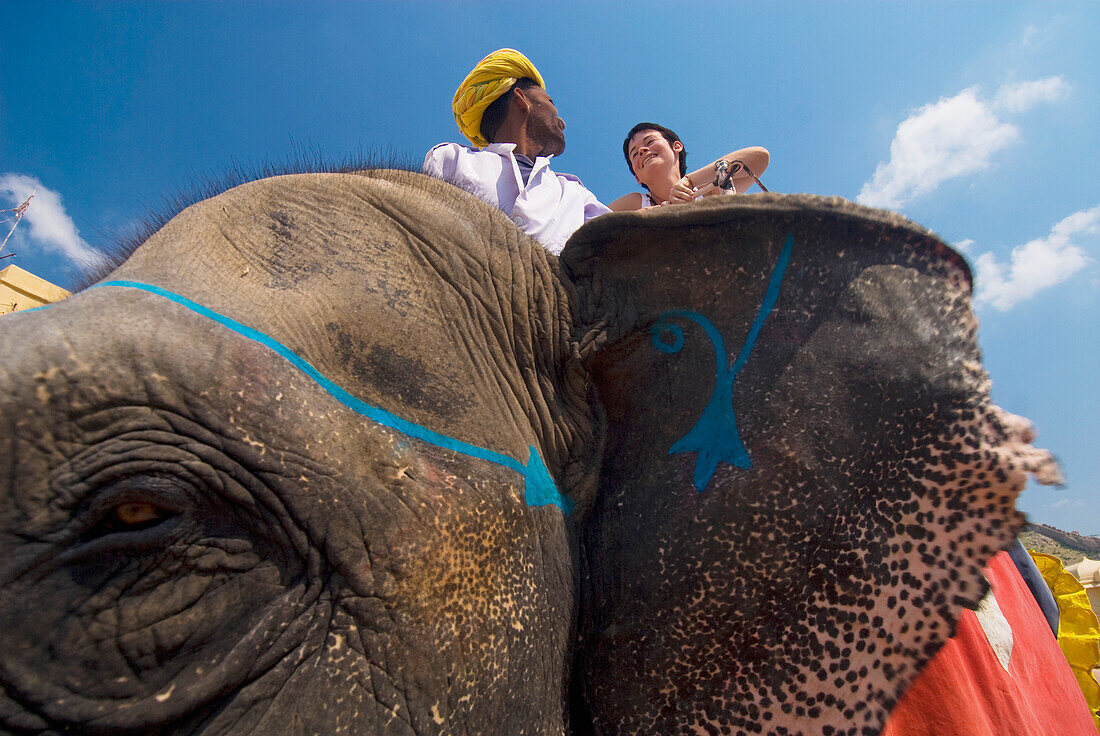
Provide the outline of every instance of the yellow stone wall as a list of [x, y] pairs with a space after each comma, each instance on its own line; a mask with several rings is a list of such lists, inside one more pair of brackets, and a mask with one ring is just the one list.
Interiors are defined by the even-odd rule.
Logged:
[[15, 265], [10, 265], [0, 271], [0, 315], [31, 308], [39, 307], [66, 298], [71, 293]]

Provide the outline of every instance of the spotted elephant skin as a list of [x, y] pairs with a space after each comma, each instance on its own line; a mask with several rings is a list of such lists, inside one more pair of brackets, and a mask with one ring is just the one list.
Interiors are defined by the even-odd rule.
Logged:
[[1052, 456], [1032, 448], [1030, 424], [991, 405], [969, 304], [971, 277], [965, 262], [935, 237], [893, 214], [859, 208], [839, 199], [772, 196], [675, 213], [678, 218], [597, 221], [573, 238], [562, 259], [572, 280], [584, 288], [577, 323], [588, 326], [586, 360], [608, 421], [597, 503], [582, 524], [583, 609], [577, 655], [579, 686], [598, 734], [877, 734], [900, 693], [952, 633], [961, 607], [975, 608], [988, 587], [980, 568], [1024, 523], [1013, 502], [1031, 472], [1046, 483], [1060, 481]]
[[412, 172], [277, 176], [243, 185], [183, 210], [99, 284], [51, 307], [0, 320], [0, 397], [0, 732], [16, 734], [366, 734], [877, 733], [891, 705], [982, 592], [980, 567], [1023, 523], [1012, 503], [1029, 471], [1054, 479], [1050, 456], [1029, 446], [1028, 428], [991, 406], [975, 342], [967, 265], [932, 235], [887, 214], [815, 197], [749, 196], [598, 219], [578, 232], [558, 260], [517, 230], [503, 214], [446, 183]]

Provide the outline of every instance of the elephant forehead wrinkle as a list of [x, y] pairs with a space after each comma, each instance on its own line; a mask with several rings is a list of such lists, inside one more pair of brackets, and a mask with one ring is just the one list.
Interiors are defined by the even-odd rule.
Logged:
[[379, 391], [396, 396], [402, 403], [421, 407], [434, 415], [443, 416], [450, 412], [460, 413], [473, 409], [473, 402], [467, 394], [457, 389], [453, 381], [446, 377], [445, 371], [448, 367], [442, 356], [407, 356], [394, 346], [378, 343], [364, 347], [358, 338], [335, 323], [327, 323], [326, 331], [333, 341], [335, 352], [340, 360], [361, 383], [376, 382]]

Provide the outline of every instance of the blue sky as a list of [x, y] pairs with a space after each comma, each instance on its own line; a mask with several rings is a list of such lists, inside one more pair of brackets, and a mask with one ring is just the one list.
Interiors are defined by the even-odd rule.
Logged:
[[[232, 3], [67, 3], [7, 0], [0, 29], [0, 208], [12, 208], [33, 190], [36, 198], [1, 254], [0, 266], [15, 263], [65, 287], [98, 250], [174, 196], [233, 167], [285, 162], [303, 151], [337, 160], [366, 153], [417, 161], [436, 142], [460, 139], [449, 110], [452, 92], [471, 65], [494, 48], [514, 46], [533, 59], [567, 123], [567, 148], [555, 167], [576, 174], [605, 202], [636, 188], [621, 156], [621, 138], [633, 123], [650, 119], [678, 130], [697, 166], [738, 146], [763, 145], [773, 154], [764, 182], [775, 191], [837, 195], [902, 212], [962, 249], [975, 268], [981, 343], [998, 404], [1035, 422], [1043, 445], [1059, 454], [1069, 481], [1063, 489], [1028, 487], [1019, 504], [1035, 521], [1100, 535], [1100, 266], [1100, 51], [1100, 4], [1092, 2], [702, 2], [679, 5], [640, 3]], [[10, 227], [10, 213], [0, 213], [0, 240]]]

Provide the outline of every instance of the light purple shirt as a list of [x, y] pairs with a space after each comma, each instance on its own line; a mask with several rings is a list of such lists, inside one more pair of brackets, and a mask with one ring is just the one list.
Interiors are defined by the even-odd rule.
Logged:
[[494, 143], [481, 150], [455, 143], [441, 143], [430, 150], [425, 157], [423, 171], [469, 191], [507, 214], [519, 228], [536, 239], [552, 254], [559, 254], [570, 235], [589, 219], [610, 212], [575, 176], [555, 172], [550, 169], [548, 157], [537, 156], [526, 185], [514, 154], [515, 143]]

